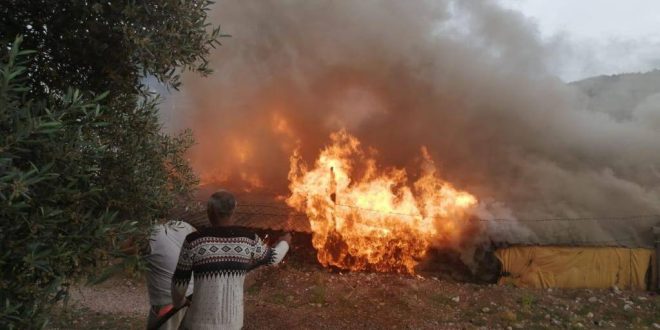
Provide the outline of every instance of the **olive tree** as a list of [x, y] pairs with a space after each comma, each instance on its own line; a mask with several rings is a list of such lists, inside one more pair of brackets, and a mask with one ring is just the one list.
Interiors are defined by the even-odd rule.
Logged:
[[154, 77], [170, 88], [178, 88], [183, 71], [191, 71], [206, 75], [210, 73], [206, 58], [222, 37], [219, 28], [209, 25], [207, 14], [212, 1], [180, 0], [136, 1], [91, 1], [7, 0], [0, 4], [0, 205], [0, 270], [0, 327], [39, 327], [46, 323], [46, 312], [52, 303], [65, 297], [69, 283], [78, 276], [98, 272], [98, 265], [113, 258], [136, 261], [134, 251], [121, 250], [121, 243], [130, 240], [140, 241], [147, 233], [151, 221], [164, 217], [177, 201], [188, 197], [197, 180], [185, 159], [185, 152], [193, 143], [190, 131], [171, 136], [163, 132], [158, 120], [158, 96], [150, 93], [145, 78]]

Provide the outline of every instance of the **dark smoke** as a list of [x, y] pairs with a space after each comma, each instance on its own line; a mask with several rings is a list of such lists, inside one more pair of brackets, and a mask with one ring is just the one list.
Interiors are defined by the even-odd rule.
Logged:
[[[411, 167], [420, 157], [420, 146], [426, 146], [439, 167], [441, 176], [484, 201], [475, 215], [484, 219], [513, 218], [523, 220], [660, 214], [660, 126], [646, 124], [639, 115], [620, 118], [585, 108], [584, 96], [552, 75], [546, 66], [553, 62], [553, 46], [540, 42], [536, 29], [519, 14], [499, 7], [494, 1], [218, 1], [215, 18], [231, 36], [213, 56], [214, 75], [209, 78], [188, 77], [183, 92], [170, 101], [179, 108], [169, 126], [194, 128], [198, 143], [191, 156], [195, 167], [204, 180], [239, 189], [287, 193], [288, 156], [299, 145], [304, 159], [311, 162], [326, 143], [331, 132], [343, 128], [377, 150], [379, 159], [387, 166]], [[527, 222], [487, 221], [488, 233], [499, 241], [539, 243], [595, 242], [594, 244], [652, 244], [647, 233], [658, 218]]]

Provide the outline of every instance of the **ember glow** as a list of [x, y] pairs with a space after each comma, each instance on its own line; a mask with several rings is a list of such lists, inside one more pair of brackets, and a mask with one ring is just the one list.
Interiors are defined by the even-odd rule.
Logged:
[[365, 151], [358, 140], [344, 131], [339, 131], [330, 136], [332, 144], [323, 149], [313, 167], [308, 169], [297, 152], [292, 155], [289, 177], [291, 194], [286, 202], [292, 207], [308, 215], [313, 233], [313, 244], [317, 251], [317, 259], [325, 266], [335, 266], [343, 269], [411, 273], [432, 244], [455, 244], [463, 227], [467, 225], [469, 214], [478, 201], [473, 195], [455, 188], [449, 183], [439, 178], [436, 169], [425, 148], [422, 148], [423, 163], [416, 181], [410, 185], [407, 172], [402, 169], [378, 167], [372, 151]]

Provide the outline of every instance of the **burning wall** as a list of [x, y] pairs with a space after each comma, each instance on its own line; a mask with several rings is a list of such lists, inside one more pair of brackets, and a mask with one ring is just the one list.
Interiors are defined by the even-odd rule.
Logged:
[[555, 218], [592, 218], [660, 213], [660, 130], [633, 116], [615, 118], [603, 112], [585, 108], [582, 96], [557, 79], [547, 69], [556, 54], [552, 45], [539, 41], [535, 27], [518, 14], [501, 8], [493, 1], [439, 1], [429, 2], [375, 1], [344, 2], [332, 1], [268, 1], [242, 2], [219, 1], [214, 16], [231, 36], [213, 55], [214, 76], [203, 79], [188, 77], [183, 92], [169, 101], [181, 109], [171, 122], [194, 129], [198, 144], [190, 157], [204, 182], [240, 189], [288, 194], [289, 157], [294, 153], [312, 165], [333, 132], [343, 130], [378, 151], [372, 158], [384, 167], [405, 170], [405, 183], [394, 185], [414, 188], [415, 178], [422, 177], [420, 149], [424, 145], [446, 183], [479, 199], [470, 214], [483, 221], [484, 238], [533, 243], [605, 242], [643, 244], [651, 219], [517, 222], [493, 220], [497, 218], [532, 220]]

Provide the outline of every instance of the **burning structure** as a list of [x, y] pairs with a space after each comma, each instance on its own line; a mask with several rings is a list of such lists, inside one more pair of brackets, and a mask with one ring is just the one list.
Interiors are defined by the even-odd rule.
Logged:
[[291, 163], [290, 182], [291, 195], [286, 202], [294, 208], [308, 215], [313, 233], [313, 245], [318, 251], [318, 259], [324, 265], [330, 265], [353, 270], [395, 271], [413, 273], [415, 266], [433, 244], [456, 244], [463, 235], [459, 234], [467, 224], [468, 211], [477, 203], [476, 198], [467, 192], [460, 191], [438, 177], [436, 170], [426, 151], [422, 149], [424, 157], [420, 176], [409, 188], [405, 170], [395, 169], [379, 169], [374, 159], [365, 154], [357, 140], [343, 131], [331, 134], [332, 145], [323, 150], [311, 170], [300, 164], [299, 156], [294, 152]]
[[[192, 111], [171, 114], [170, 128], [193, 127], [199, 144], [190, 156], [205, 185], [218, 185], [255, 194], [267, 192], [291, 207], [308, 222], [320, 263], [349, 269], [412, 272], [431, 246], [459, 251], [465, 264], [471, 264], [476, 247], [486, 244], [653, 247], [651, 227], [659, 222], [660, 206], [660, 118], [648, 109], [657, 109], [660, 99], [650, 94], [619, 109], [591, 108], [590, 95], [560, 81], [548, 69], [558, 57], [561, 41], [542, 42], [534, 26], [518, 14], [501, 8], [493, 1], [378, 2], [296, 2], [262, 1], [255, 3], [220, 2], [215, 16], [232, 37], [214, 57], [215, 75], [209, 80], [189, 78], [182, 93], [169, 101], [175, 108], [184, 107]], [[289, 215], [280, 216], [284, 228], [293, 223]]]

